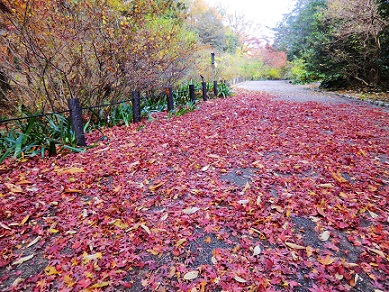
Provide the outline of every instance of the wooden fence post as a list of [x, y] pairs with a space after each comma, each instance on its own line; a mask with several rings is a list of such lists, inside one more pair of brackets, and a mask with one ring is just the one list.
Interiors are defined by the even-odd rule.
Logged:
[[133, 118], [133, 122], [136, 123], [141, 121], [141, 115], [140, 98], [140, 93], [136, 91], [133, 91], [132, 94], [132, 104]]
[[68, 105], [70, 110], [71, 118], [72, 128], [75, 134], [78, 146], [86, 146], [86, 143], [84, 133], [82, 118], [82, 110], [80, 102], [78, 98], [71, 98], [73, 99], [68, 99]]
[[194, 103], [196, 101], [195, 96], [195, 87], [192, 83], [190, 86], [189, 84], [189, 92], [190, 102]]
[[202, 89], [203, 101], [207, 101], [208, 97], [207, 99], [207, 86], [206, 82], [203, 81], [202, 84]]
[[57, 155], [56, 146], [56, 144], [54, 140], [51, 140], [49, 143], [49, 156], [52, 157]]
[[214, 94], [216, 98], [218, 95], [218, 82], [216, 81], [213, 82], [214, 86]]
[[168, 87], [166, 88], [167, 102], [167, 108], [169, 112], [174, 110], [174, 105], [173, 94], [172, 87]]

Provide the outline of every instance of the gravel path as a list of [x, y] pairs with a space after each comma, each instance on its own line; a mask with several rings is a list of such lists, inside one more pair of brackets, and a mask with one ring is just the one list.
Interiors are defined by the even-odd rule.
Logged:
[[248, 90], [253, 90], [266, 92], [277, 97], [279, 99], [288, 101], [305, 102], [314, 101], [312, 102], [335, 103], [349, 103], [353, 101], [343, 98], [336, 94], [332, 93], [315, 91], [305, 86], [299, 85], [292, 85], [287, 81], [283, 80], [281, 81], [248, 81], [235, 85], [236, 88], [240, 88]]

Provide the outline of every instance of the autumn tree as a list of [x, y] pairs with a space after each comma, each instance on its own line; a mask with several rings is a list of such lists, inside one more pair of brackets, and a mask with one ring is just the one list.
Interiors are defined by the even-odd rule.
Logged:
[[276, 46], [287, 52], [288, 60], [293, 63], [292, 71], [297, 72], [295, 76], [298, 81], [307, 81], [320, 79], [324, 80], [323, 85], [331, 87], [343, 87], [352, 86], [374, 88], [383, 88], [388, 87], [388, 80], [387, 75], [389, 66], [388, 51], [389, 40], [388, 35], [388, 24], [389, 18], [386, 1], [374, 0], [363, 0], [359, 1], [347, 0], [299, 0], [293, 12], [287, 15], [277, 29], [276, 38]]
[[68, 98], [79, 97], [84, 105], [93, 105], [127, 96], [134, 90], [146, 90], [152, 87], [157, 88], [178, 79], [180, 74], [185, 68], [184, 60], [190, 57], [196, 42], [196, 36], [184, 30], [183, 23], [187, 8], [179, 1], [140, 0], [128, 1], [99, 0], [71, 1], [50, 0], [46, 1], [7, 0], [13, 12], [12, 17], [4, 13], [1, 16], [3, 22], [7, 23], [7, 31], [0, 39], [1, 47], [6, 47], [8, 54], [4, 56], [6, 72], [10, 76], [13, 90], [12, 94], [19, 103], [25, 103], [33, 109], [46, 110], [55, 110], [66, 108]]
[[[376, 0], [361, 0], [357, 1], [337, 0], [329, 0], [327, 6], [325, 22], [326, 20], [332, 28], [332, 42], [326, 45], [327, 61], [325, 68], [328, 72], [341, 74], [352, 84], [354, 80], [365, 86], [376, 88], [380, 83], [382, 73], [381, 64], [382, 66], [381, 57], [383, 57], [382, 38], [389, 25], [389, 19], [386, 19], [380, 15], [379, 4]], [[336, 72], [332, 69], [335, 68]]]

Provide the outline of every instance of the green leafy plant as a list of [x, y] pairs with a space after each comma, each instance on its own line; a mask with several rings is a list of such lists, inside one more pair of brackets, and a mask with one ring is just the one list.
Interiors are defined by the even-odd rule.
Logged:
[[187, 102], [186, 104], [178, 108], [173, 111], [169, 112], [168, 117], [170, 118], [173, 116], [177, 116], [175, 117], [181, 116], [189, 112], [191, 112], [195, 110], [197, 108], [195, 103], [191, 102]]
[[231, 89], [227, 84], [223, 83], [219, 84], [218, 85], [218, 97], [222, 97], [225, 98], [232, 95], [233, 93]]
[[132, 106], [131, 104], [124, 103], [120, 103], [117, 107], [113, 108], [113, 109], [110, 116], [111, 117], [111, 121], [110, 121], [114, 126], [119, 125], [123, 123], [127, 126], [129, 126], [133, 119], [133, 115]]
[[15, 158], [30, 157], [38, 155], [45, 156], [45, 153], [52, 155], [57, 152], [57, 146], [59, 146], [59, 151], [66, 149], [73, 151], [80, 151], [80, 148], [76, 148], [76, 139], [69, 119], [63, 116], [56, 114], [49, 116], [45, 116], [33, 115], [27, 112], [27, 115], [32, 116], [31, 118], [19, 120], [15, 123], [4, 128], [0, 133], [0, 144], [2, 149], [0, 153], [0, 163], [4, 161], [7, 157], [11, 156]]

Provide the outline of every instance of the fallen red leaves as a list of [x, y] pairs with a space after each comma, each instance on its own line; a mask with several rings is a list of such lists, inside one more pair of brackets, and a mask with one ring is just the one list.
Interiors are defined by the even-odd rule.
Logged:
[[[263, 95], [242, 93], [233, 98], [202, 103], [199, 110], [170, 120], [163, 113], [140, 129], [137, 125], [102, 130], [109, 140], [83, 154], [74, 154], [43, 160], [35, 159], [22, 163], [3, 165], [0, 190], [0, 286], [1, 290], [68, 291], [103, 289], [110, 291], [124, 290], [181, 291], [260, 291], [293, 290], [301, 285], [306, 291], [347, 291], [354, 287], [364, 291], [389, 291], [389, 127], [389, 114], [381, 110], [360, 105], [326, 105], [315, 103], [290, 103], [275, 100]], [[94, 142], [101, 133], [95, 132], [87, 138]]]

